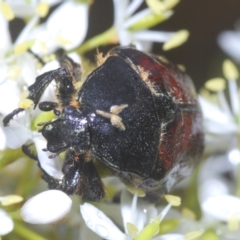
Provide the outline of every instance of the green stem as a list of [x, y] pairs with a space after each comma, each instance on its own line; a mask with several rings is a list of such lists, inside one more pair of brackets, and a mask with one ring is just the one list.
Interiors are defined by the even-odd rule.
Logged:
[[15, 221], [14, 224], [14, 232], [19, 236], [26, 240], [47, 240], [47, 239], [41, 236], [35, 232], [26, 227], [25, 225], [17, 221]]
[[184, 199], [183, 203], [184, 207], [188, 208], [193, 211], [196, 215], [196, 218], [199, 219], [201, 218], [201, 210], [200, 205], [198, 199], [198, 181], [199, 173], [201, 166], [201, 164], [200, 163], [192, 174], [190, 178], [189, 184], [186, 190], [184, 195]]
[[237, 167], [237, 177], [236, 192], [236, 196], [239, 197], [240, 197], [240, 164], [238, 164]]
[[25, 156], [24, 155], [21, 149], [22, 148], [14, 149], [9, 149], [9, 148], [4, 151], [0, 152], [0, 170], [2, 169], [9, 164], [13, 162], [21, 157]]
[[28, 194], [32, 192], [36, 186], [36, 185], [40, 178], [40, 174], [32, 174], [33, 170], [33, 165], [36, 164], [32, 159], [29, 159], [29, 160], [25, 166], [24, 171], [23, 169], [24, 174], [21, 178], [18, 185], [17, 193], [25, 198]]
[[88, 40], [84, 43], [78, 47], [69, 51], [70, 52], [76, 52], [81, 55], [88, 51], [96, 48], [102, 45], [113, 44], [119, 43], [116, 29], [113, 27], [112, 27], [110, 28], [101, 34], [94, 37]]

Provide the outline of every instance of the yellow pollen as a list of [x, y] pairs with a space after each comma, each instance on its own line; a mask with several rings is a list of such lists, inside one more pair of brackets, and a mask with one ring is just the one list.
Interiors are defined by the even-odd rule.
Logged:
[[22, 197], [18, 195], [7, 195], [9, 196], [5, 196], [1, 201], [2, 206], [8, 206], [19, 203], [23, 201], [23, 197]]
[[182, 211], [182, 215], [186, 218], [191, 220], [195, 220], [196, 218], [196, 217], [195, 213], [191, 210], [187, 208], [183, 208]]
[[30, 48], [33, 46], [34, 42], [33, 40], [29, 40], [29, 41], [22, 43], [19, 44], [14, 47], [14, 53], [17, 55], [19, 55], [24, 53]]
[[59, 45], [64, 45], [71, 44], [71, 41], [70, 40], [65, 38], [61, 36], [56, 36], [56, 39], [57, 43], [61, 44]]
[[21, 94], [21, 100], [22, 100], [26, 99], [29, 94], [29, 92], [27, 91], [23, 91]]
[[48, 49], [46, 43], [42, 41], [36, 40], [34, 44], [34, 46], [37, 46], [35, 47], [40, 48], [41, 53], [44, 54], [48, 54]]
[[181, 204], [181, 198], [177, 196], [171, 195], [164, 195], [165, 200], [173, 206], [180, 206]]
[[175, 7], [180, 1], [181, 0], [165, 0], [164, 2], [166, 10], [167, 9], [171, 9]]
[[48, 14], [49, 10], [49, 8], [50, 8], [48, 3], [44, 2], [42, 2], [38, 4], [35, 10], [38, 15], [43, 18]]
[[149, 8], [156, 14], [160, 14], [165, 11], [168, 10], [169, 10], [175, 7], [180, 1], [181, 0], [146, 0], [146, 3]]
[[21, 71], [21, 70], [19, 66], [14, 66], [10, 67], [7, 74], [7, 78], [10, 79], [15, 79], [20, 75]]
[[139, 231], [137, 227], [137, 225], [136, 227], [133, 223], [127, 222], [126, 225], [127, 231], [129, 235], [133, 238], [134, 238], [138, 235]]
[[45, 62], [48, 62], [56, 60], [56, 55], [55, 54], [51, 54], [43, 58], [44, 63]]
[[235, 215], [232, 215], [229, 219], [227, 223], [228, 227], [229, 230], [232, 231], [237, 231], [239, 228], [239, 221], [238, 217], [234, 214]]
[[189, 36], [189, 31], [185, 30], [181, 30], [177, 32], [170, 38], [170, 39], [163, 44], [163, 50], [166, 51], [171, 50], [169, 49], [175, 48], [181, 45], [187, 41]]
[[186, 67], [185, 66], [181, 64], [177, 64], [178, 69], [183, 72], [187, 71], [186, 70]]
[[146, 3], [151, 10], [156, 14], [159, 14], [166, 10], [165, 6], [163, 2], [158, 0], [146, 0]]
[[5, 18], [9, 21], [13, 20], [15, 16], [14, 17], [14, 13], [10, 6], [5, 2], [0, 2], [0, 10]]
[[126, 186], [126, 189], [131, 193], [135, 195], [135, 194], [139, 197], [145, 197], [145, 195], [146, 195], [144, 191], [139, 189], [128, 186]]
[[18, 104], [18, 107], [21, 108], [26, 109], [31, 107], [34, 103], [32, 100], [28, 99], [22, 99], [24, 100], [20, 100]]
[[239, 77], [239, 73], [237, 68], [233, 62], [231, 60], [227, 59], [226, 59], [223, 64], [223, 73], [226, 79], [229, 80], [237, 80]]
[[205, 83], [204, 87], [205, 85], [205, 88], [211, 91], [217, 92], [222, 91], [225, 89], [226, 85], [226, 81], [224, 79], [220, 78], [214, 78], [209, 80]]

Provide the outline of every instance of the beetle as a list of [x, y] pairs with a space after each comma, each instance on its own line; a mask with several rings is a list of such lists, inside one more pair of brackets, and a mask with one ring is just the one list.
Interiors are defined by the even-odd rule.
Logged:
[[[108, 52], [106, 56], [99, 55], [99, 65], [87, 78], [79, 90], [75, 86], [77, 81], [81, 80], [81, 67], [66, 55], [61, 61], [61, 67], [55, 70], [47, 72], [37, 77], [35, 82], [28, 88], [29, 92], [28, 98], [34, 102], [34, 108], [38, 105], [41, 111], [53, 111], [57, 117], [53, 120], [42, 124], [41, 134], [47, 139], [47, 150], [57, 155], [64, 151], [68, 151], [62, 169], [64, 175], [62, 179], [56, 179], [45, 172], [41, 167], [39, 160], [35, 157], [42, 172], [42, 177], [48, 184], [50, 189], [59, 189], [68, 194], [77, 194], [88, 200], [100, 201], [104, 198], [105, 192], [103, 184], [95, 167], [95, 162], [99, 162], [110, 170], [114, 176], [118, 177], [128, 186], [144, 191], [150, 201], [156, 201], [165, 193], [169, 191], [179, 181], [190, 174], [198, 161], [203, 151], [203, 138], [202, 115], [197, 99], [197, 95], [190, 77], [183, 72], [175, 65], [160, 57], [142, 52], [130, 47], [116, 47]], [[39, 103], [41, 95], [53, 79], [56, 83], [56, 102], [43, 101]], [[18, 108], [4, 118], [3, 122], [6, 127], [14, 116], [25, 109]], [[29, 155], [28, 147], [24, 144], [23, 151]]]

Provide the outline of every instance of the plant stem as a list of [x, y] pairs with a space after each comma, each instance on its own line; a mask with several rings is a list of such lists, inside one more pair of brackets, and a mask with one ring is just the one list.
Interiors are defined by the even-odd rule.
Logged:
[[19, 236], [26, 240], [47, 240], [47, 239], [41, 236], [35, 232], [26, 227], [25, 225], [17, 221], [15, 221], [14, 224], [14, 232]]
[[94, 37], [88, 40], [84, 43], [78, 47], [69, 51], [70, 52], [76, 52], [81, 55], [88, 51], [96, 48], [102, 45], [112, 44], [116, 44], [119, 43], [116, 29], [113, 27], [110, 28], [101, 34]]
[[21, 148], [15, 149], [9, 149], [9, 148], [1, 152], [0, 153], [0, 170], [4, 168], [4, 167], [18, 159], [24, 156], [23, 152], [22, 152]]

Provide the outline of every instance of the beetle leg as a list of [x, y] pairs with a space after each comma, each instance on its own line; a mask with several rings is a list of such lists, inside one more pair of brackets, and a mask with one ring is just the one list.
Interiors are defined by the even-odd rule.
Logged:
[[33, 151], [29, 148], [35, 144], [32, 143], [24, 143], [26, 144], [22, 145], [22, 149], [23, 153], [32, 159], [39, 162], [38, 159], [37, 155], [35, 153], [31, 152]]
[[64, 56], [60, 61], [60, 63], [61, 67], [67, 69], [71, 74], [73, 78], [74, 76], [74, 80], [77, 81], [81, 80], [82, 72], [81, 66], [77, 63], [73, 61], [70, 57], [66, 56]]
[[13, 117], [22, 111], [26, 110], [22, 108], [18, 108], [16, 109], [12, 112], [6, 116], [4, 117], [3, 121], [3, 125], [4, 127], [8, 126], [9, 122], [13, 119]]
[[[42, 95], [47, 86], [51, 83], [51, 81], [55, 80], [58, 86], [57, 88], [59, 92], [60, 91], [66, 91], [67, 95], [72, 95], [75, 91], [75, 89], [73, 85], [73, 80], [68, 70], [63, 68], [58, 68], [58, 69], [51, 71], [45, 73], [37, 77], [35, 82], [30, 86], [28, 87], [29, 93], [28, 97], [27, 98], [32, 100], [34, 103], [34, 108], [38, 105], [40, 98]], [[57, 95], [61, 96], [60, 92]]]
[[100, 201], [104, 198], [105, 194], [104, 186], [99, 176], [93, 163], [93, 161], [85, 161], [83, 162], [82, 171], [82, 198], [86, 200], [95, 201]]
[[101, 201], [104, 197], [105, 193], [103, 184], [98, 174], [92, 161], [85, 161], [85, 156], [79, 155], [81, 156], [74, 155], [70, 152], [67, 153], [66, 159], [63, 165], [62, 170], [64, 175], [62, 179], [55, 178], [50, 175], [42, 168], [39, 160], [37, 155], [32, 152], [30, 148], [34, 143], [24, 144], [22, 147], [23, 152], [28, 156], [33, 159], [37, 161], [39, 167], [42, 173], [42, 178], [48, 185], [49, 189], [57, 189], [62, 191], [69, 195], [76, 194], [80, 195], [83, 199], [91, 201]]
[[38, 157], [37, 154], [33, 153], [30, 147], [34, 145], [33, 143], [27, 143], [29, 144], [24, 144], [22, 147], [22, 151], [29, 157], [34, 160], [37, 161], [37, 164], [40, 169], [42, 173], [42, 179], [48, 183], [49, 190], [50, 189], [57, 189], [61, 190], [61, 184], [62, 180], [60, 179], [55, 178], [51, 176], [42, 168]]
[[62, 170], [64, 174], [63, 182], [63, 186], [61, 190], [69, 194], [76, 194], [81, 195], [83, 199], [91, 201], [101, 201], [104, 197], [105, 193], [103, 184], [98, 174], [92, 161], [86, 161], [85, 159], [88, 155], [73, 155], [69, 152], [63, 166]]

